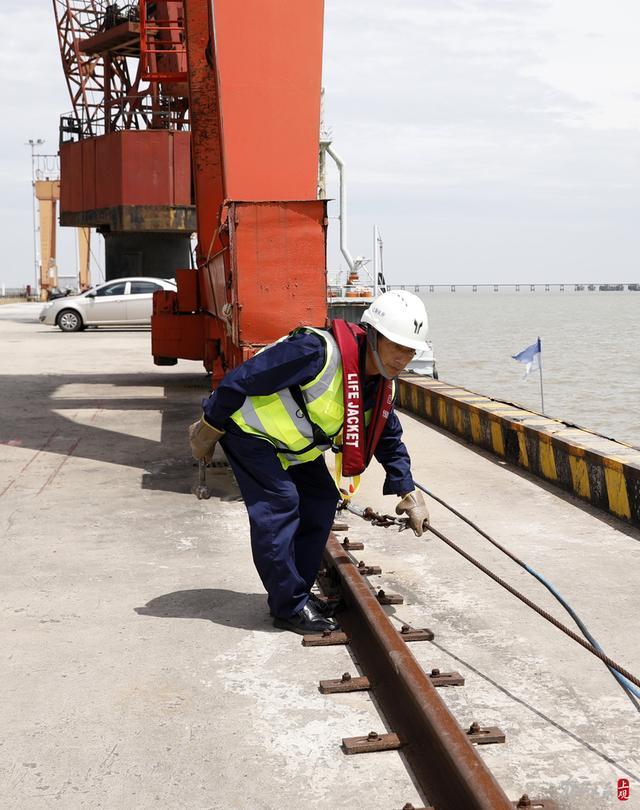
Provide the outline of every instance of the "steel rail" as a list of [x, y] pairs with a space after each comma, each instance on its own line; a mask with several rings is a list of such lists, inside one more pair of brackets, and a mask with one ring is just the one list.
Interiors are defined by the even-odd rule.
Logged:
[[395, 627], [390, 622], [372, 590], [334, 534], [330, 534], [324, 556], [324, 564], [333, 583], [338, 586], [348, 609], [340, 614], [341, 625], [349, 639], [349, 645], [363, 671], [369, 679], [372, 691], [390, 729], [398, 735], [402, 743], [401, 751], [420, 789], [431, 804], [439, 810], [513, 810], [513, 806], [467, 737], [465, 732], [451, 714]]

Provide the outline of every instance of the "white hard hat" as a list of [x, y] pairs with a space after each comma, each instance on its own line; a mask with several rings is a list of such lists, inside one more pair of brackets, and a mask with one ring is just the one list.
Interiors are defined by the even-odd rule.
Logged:
[[380, 294], [362, 316], [361, 322], [369, 325], [390, 340], [398, 344], [420, 351], [427, 349], [426, 339], [428, 330], [428, 319], [425, 307], [421, 299], [412, 293], [402, 290], [393, 290]]

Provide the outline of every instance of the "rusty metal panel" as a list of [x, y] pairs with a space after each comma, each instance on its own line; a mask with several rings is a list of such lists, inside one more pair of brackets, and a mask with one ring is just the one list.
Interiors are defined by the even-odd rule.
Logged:
[[96, 192], [97, 188], [96, 165], [95, 140], [84, 140], [80, 142], [82, 172], [80, 180], [81, 184], [81, 200], [83, 209], [91, 209], [96, 207]]
[[242, 0], [213, 0], [216, 58], [220, 87], [221, 118], [224, 126], [223, 147], [227, 198], [234, 200], [303, 200], [316, 198], [322, 60], [323, 0]]
[[194, 201], [194, 196], [192, 186], [191, 155], [191, 146], [189, 133], [185, 132], [172, 132], [173, 166], [173, 182], [174, 192], [172, 205], [191, 205]]
[[229, 215], [231, 251], [235, 261], [233, 276], [235, 280], [233, 304], [236, 308], [240, 344], [262, 344], [275, 340], [300, 325], [324, 326], [327, 318], [325, 254], [325, 202], [314, 200], [305, 202], [244, 203], [234, 204]]
[[82, 145], [78, 142], [67, 142], [59, 145], [61, 186], [60, 193], [60, 205], [61, 215], [65, 212], [76, 212], [82, 210]]
[[116, 132], [94, 138], [88, 138], [76, 143], [65, 143], [60, 146], [62, 183], [61, 196], [61, 214], [138, 206], [173, 207], [190, 207], [192, 202], [189, 132], [147, 131]]
[[[114, 206], [96, 209], [80, 210], [75, 212], [63, 211], [60, 216], [60, 224], [64, 226], [85, 227], [96, 227], [107, 226], [111, 231], [162, 232], [187, 236], [196, 230], [196, 214], [194, 206], [157, 206], [131, 205], [129, 206]], [[186, 258], [182, 263], [182, 267], [188, 263], [188, 249]]]
[[95, 152], [95, 169], [96, 197], [94, 206], [89, 205], [87, 200], [83, 200], [83, 206], [84, 210], [112, 208], [122, 205], [122, 179], [124, 171], [122, 149], [122, 140], [119, 133], [111, 133], [111, 134], [84, 140], [87, 148], [92, 147]]
[[161, 295], [158, 300], [158, 306], [156, 310], [156, 295], [154, 295], [154, 313], [151, 320], [152, 356], [157, 357], [182, 358], [196, 360], [202, 360], [204, 355], [204, 343], [205, 315], [193, 315], [185, 316], [165, 311], [165, 307], [171, 306], [172, 302]]
[[[160, 130], [147, 130], [145, 131], [126, 131], [115, 133], [107, 137], [120, 141], [122, 152], [121, 170], [122, 174], [121, 205], [189, 205], [191, 201], [190, 184], [189, 133]], [[182, 140], [181, 149], [175, 148]]]
[[199, 306], [198, 293], [198, 272], [192, 269], [178, 269], [175, 274], [177, 289], [177, 308], [179, 312], [189, 313], [197, 311]]
[[[211, 3], [186, 2], [185, 7], [189, 85], [189, 114], [191, 118], [194, 189], [194, 195], [198, 208], [198, 244], [197, 263], [199, 267], [208, 262], [209, 257], [219, 253], [223, 246], [217, 231], [221, 208], [225, 197], [222, 152], [222, 130], [218, 105], [218, 90], [215, 66], [202, 56], [208, 52], [215, 60], [215, 54], [211, 49]], [[213, 292], [203, 291], [203, 299], [210, 310], [213, 306]]]

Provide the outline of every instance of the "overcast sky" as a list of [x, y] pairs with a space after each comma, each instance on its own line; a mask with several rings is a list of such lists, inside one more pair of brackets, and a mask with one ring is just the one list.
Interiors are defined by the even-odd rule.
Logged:
[[[390, 282], [427, 283], [534, 281], [640, 281], [640, 229], [636, 223], [640, 210], [640, 5], [630, 0], [427, 0], [326, 0], [324, 69], [325, 117], [332, 130], [334, 147], [348, 165], [350, 248], [352, 254], [371, 255], [371, 226], [378, 224], [385, 244], [385, 266]], [[45, 138], [44, 152], [56, 152], [58, 117], [71, 108], [60, 63], [52, 6], [47, 0], [1, 0], [0, 23], [6, 38], [0, 56], [4, 124], [0, 136], [2, 260], [0, 283], [19, 285], [34, 279], [29, 138]], [[62, 272], [75, 262], [73, 234], [63, 233], [59, 253]], [[337, 269], [341, 260], [332, 244], [329, 269]]]

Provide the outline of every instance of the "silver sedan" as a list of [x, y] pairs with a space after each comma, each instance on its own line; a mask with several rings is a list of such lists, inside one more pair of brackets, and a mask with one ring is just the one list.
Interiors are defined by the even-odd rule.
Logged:
[[77, 295], [58, 298], [45, 305], [39, 315], [40, 322], [52, 326], [57, 326], [64, 332], [77, 332], [88, 326], [115, 325], [144, 325], [150, 323], [152, 311], [152, 297], [154, 292], [160, 290], [177, 291], [174, 280], [144, 277], [116, 279], [97, 286]]

